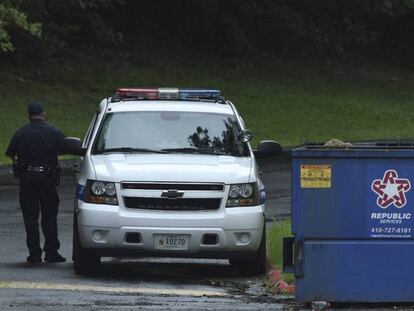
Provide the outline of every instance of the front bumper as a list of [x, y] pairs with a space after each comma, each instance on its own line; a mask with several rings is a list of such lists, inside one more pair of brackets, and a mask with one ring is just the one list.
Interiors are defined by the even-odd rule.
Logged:
[[[226, 208], [215, 211], [179, 212], [171, 212], [128, 210], [117, 206], [90, 204], [78, 200], [78, 213], [77, 217], [78, 231], [81, 243], [84, 248], [90, 249], [101, 256], [160, 256], [210, 258], [245, 258], [255, 255], [261, 241], [264, 223], [264, 205], [248, 207]], [[188, 249], [182, 250], [159, 250], [155, 248], [155, 237], [158, 234], [189, 235]], [[206, 243], [205, 235], [215, 236], [216, 244]], [[131, 242], [126, 240], [129, 233], [139, 237], [138, 241]]]

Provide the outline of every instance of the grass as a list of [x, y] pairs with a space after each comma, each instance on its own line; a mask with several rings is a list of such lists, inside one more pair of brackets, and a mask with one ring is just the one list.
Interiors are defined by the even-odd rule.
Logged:
[[[281, 221], [277, 221], [272, 227], [268, 229], [267, 234], [267, 249], [268, 255], [277, 268], [282, 269], [283, 267], [283, 238], [291, 236], [291, 224], [290, 220], [283, 220]], [[282, 274], [282, 278], [287, 282], [291, 284], [294, 282], [294, 274]]]
[[[0, 148], [2, 155], [14, 131], [26, 123], [26, 106], [29, 101], [38, 100], [44, 103], [50, 122], [60, 128], [69, 136], [82, 137], [100, 100], [113, 94], [115, 89], [120, 86], [169, 86], [212, 87], [221, 89], [224, 95], [235, 103], [249, 128], [253, 131], [255, 144], [262, 139], [274, 139], [285, 145], [296, 145], [306, 139], [323, 140], [334, 138], [345, 140], [356, 140], [378, 138], [411, 138], [414, 131], [414, 73], [406, 69], [383, 66], [378, 68], [373, 66], [364, 68], [360, 66], [322, 67], [309, 66], [294, 62], [278, 62], [239, 67], [233, 64], [211, 63], [198, 59], [169, 57], [165, 55], [144, 55], [134, 60], [120, 57], [116, 61], [89, 57], [47, 61], [25, 64], [0, 63], [0, 110]], [[0, 162], [8, 161], [4, 156], [0, 156]]]

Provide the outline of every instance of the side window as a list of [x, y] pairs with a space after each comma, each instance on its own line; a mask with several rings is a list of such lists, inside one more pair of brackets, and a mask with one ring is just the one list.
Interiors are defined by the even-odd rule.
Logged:
[[86, 132], [85, 138], [83, 142], [83, 147], [86, 148], [87, 148], [90, 142], [92, 134], [93, 134], [95, 128], [99, 113], [96, 113], [93, 118], [88, 129], [87, 134]]

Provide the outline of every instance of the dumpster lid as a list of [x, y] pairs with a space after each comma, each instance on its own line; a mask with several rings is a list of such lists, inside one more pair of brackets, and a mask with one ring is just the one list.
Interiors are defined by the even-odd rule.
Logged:
[[375, 141], [351, 142], [353, 143], [334, 146], [327, 145], [323, 142], [305, 142], [302, 146], [292, 150], [292, 156], [327, 157], [404, 157], [402, 158], [410, 157], [414, 157], [414, 141], [410, 140], [382, 140], [380, 141]]

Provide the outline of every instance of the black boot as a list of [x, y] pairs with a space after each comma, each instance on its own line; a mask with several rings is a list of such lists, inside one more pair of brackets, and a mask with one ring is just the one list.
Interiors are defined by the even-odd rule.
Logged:
[[32, 264], [35, 263], [41, 263], [42, 261], [42, 259], [40, 255], [29, 255], [27, 258], [27, 262]]
[[66, 258], [62, 256], [57, 252], [52, 252], [54, 253], [46, 253], [45, 257], [45, 261], [49, 262], [50, 263], [66, 262]]

